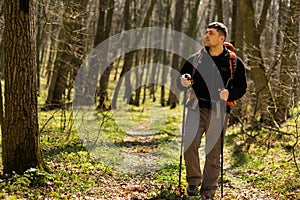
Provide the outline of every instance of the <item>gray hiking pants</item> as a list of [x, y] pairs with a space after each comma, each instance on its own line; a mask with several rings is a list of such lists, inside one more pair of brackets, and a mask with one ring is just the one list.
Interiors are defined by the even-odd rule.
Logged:
[[[184, 157], [186, 168], [187, 181], [189, 185], [201, 186], [200, 192], [202, 193], [214, 195], [216, 190], [218, 186], [218, 177], [220, 173], [220, 164], [221, 142], [221, 135], [222, 129], [225, 136], [229, 114], [227, 113], [220, 114], [215, 111], [204, 108], [194, 110], [189, 108], [187, 113], [184, 137]], [[205, 153], [202, 153], [205, 158], [205, 162], [202, 176], [200, 166], [199, 152], [199, 148], [201, 143], [201, 138], [205, 132]]]

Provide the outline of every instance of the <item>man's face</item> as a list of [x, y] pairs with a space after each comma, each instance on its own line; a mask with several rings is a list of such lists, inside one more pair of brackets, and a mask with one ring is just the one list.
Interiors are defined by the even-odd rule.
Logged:
[[218, 29], [212, 28], [208, 28], [206, 29], [205, 42], [205, 46], [212, 47], [217, 46], [221, 44], [223, 44], [225, 37], [220, 35], [217, 30]]

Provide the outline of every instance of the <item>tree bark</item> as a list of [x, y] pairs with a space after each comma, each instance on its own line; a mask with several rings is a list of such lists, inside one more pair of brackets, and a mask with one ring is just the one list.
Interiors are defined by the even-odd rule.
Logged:
[[4, 0], [5, 10], [5, 28], [4, 33], [5, 65], [5, 107], [4, 122], [2, 128], [2, 156], [4, 169], [3, 172], [9, 174], [14, 172], [21, 174], [29, 168], [37, 168], [45, 167], [42, 157], [40, 146], [37, 105], [36, 70], [36, 24], [35, 15], [36, 1]]

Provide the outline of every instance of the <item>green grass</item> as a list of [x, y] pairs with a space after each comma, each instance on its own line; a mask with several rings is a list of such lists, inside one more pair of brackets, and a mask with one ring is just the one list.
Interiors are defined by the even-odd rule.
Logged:
[[[91, 152], [87, 150], [86, 146], [75, 125], [70, 112], [55, 111], [39, 113], [40, 126], [43, 130], [41, 134], [41, 141], [44, 159], [52, 172], [46, 172], [35, 169], [30, 169], [23, 175], [14, 175], [10, 177], [3, 175], [0, 179], [0, 199], [74, 199], [78, 198], [111, 199], [125, 198], [152, 199], [180, 199], [180, 192], [177, 187], [178, 181], [181, 111], [179, 107], [174, 110], [166, 109], [167, 115], [166, 120], [153, 129], [154, 133], [144, 136], [134, 136], [126, 134], [122, 128], [118, 127], [113, 117], [108, 117], [101, 129], [101, 134], [97, 142], [99, 146], [107, 144], [109, 148], [100, 148], [99, 151]], [[247, 146], [244, 134], [240, 133], [239, 127], [231, 127], [226, 135], [225, 148], [224, 193], [225, 199], [300, 199], [300, 183], [299, 174], [293, 161], [291, 147], [295, 142], [295, 138], [287, 135], [280, 136], [271, 133], [269, 149], [265, 143], [269, 130], [261, 130], [262, 138], [259, 143], [253, 142]], [[146, 104], [143, 109], [131, 107], [129, 112], [137, 124], [149, 124], [149, 108]], [[134, 162], [133, 169], [126, 171], [126, 163], [120, 164], [122, 157], [129, 156]], [[288, 129], [284, 130], [293, 133], [295, 118], [287, 122]], [[182, 187], [186, 188], [187, 184], [185, 180], [185, 169], [183, 163], [182, 178]], [[99, 125], [103, 120], [103, 114], [97, 113], [97, 118]], [[299, 143], [295, 153], [299, 162]], [[104, 116], [110, 116], [111, 112], [107, 112]], [[136, 157], [144, 158], [136, 162]], [[147, 131], [151, 127], [143, 126]]]
[[[298, 165], [300, 164], [299, 155], [300, 157], [300, 146], [297, 140], [296, 126], [300, 119], [296, 117], [288, 120], [282, 127], [279, 133], [265, 128], [260, 130], [260, 137], [253, 140], [249, 145], [245, 140], [245, 135], [241, 134], [236, 130], [240, 129], [231, 128], [229, 134], [226, 138], [226, 159], [228, 166], [226, 173], [226, 177], [229, 181], [229, 185], [239, 189], [241, 184], [248, 189], [238, 199], [245, 197], [252, 199], [258, 198], [267, 199], [300, 199], [300, 181], [299, 177], [300, 173], [297, 169], [291, 149], [291, 144], [296, 144], [295, 149], [296, 160]], [[236, 194], [232, 196], [232, 199], [236, 198]]]

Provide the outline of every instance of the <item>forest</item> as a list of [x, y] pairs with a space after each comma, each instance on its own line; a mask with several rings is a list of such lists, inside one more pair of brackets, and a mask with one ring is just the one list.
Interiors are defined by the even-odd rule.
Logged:
[[[300, 1], [296, 0], [159, 0], [42, 0], [0, 0], [0, 85], [0, 123], [1, 127], [0, 152], [0, 199], [200, 199], [186, 196], [185, 170], [182, 170], [182, 183], [178, 185], [178, 176], [184, 96], [177, 88], [175, 79], [184, 63], [191, 55], [203, 47], [207, 24], [216, 21], [224, 23], [228, 29], [227, 41], [234, 45], [234, 52], [244, 62], [248, 87], [246, 93], [232, 108], [224, 145], [224, 177], [218, 181], [224, 188], [218, 189], [216, 197], [226, 199], [300, 199], [300, 193], [300, 51]], [[206, 147], [201, 146], [200, 152]]]

